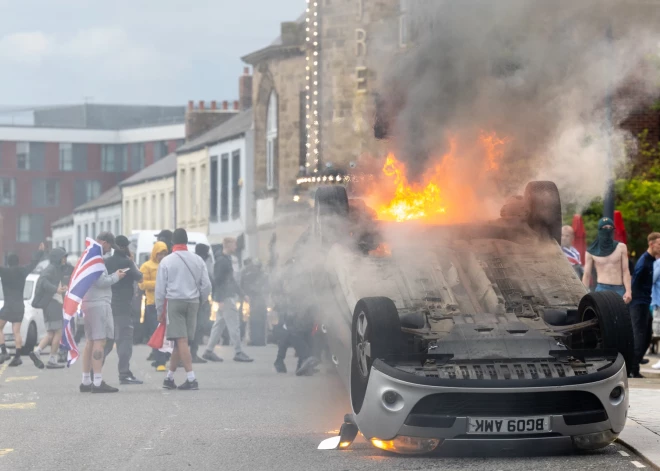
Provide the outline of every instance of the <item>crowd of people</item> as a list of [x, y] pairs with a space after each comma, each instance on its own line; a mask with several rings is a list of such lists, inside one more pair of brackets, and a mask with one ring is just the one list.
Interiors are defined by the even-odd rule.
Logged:
[[[575, 235], [571, 226], [563, 226], [562, 231], [562, 249], [568, 260], [577, 272], [585, 286], [596, 292], [611, 291], [619, 295], [628, 306], [633, 330], [634, 342], [634, 356], [629, 373], [630, 378], [643, 378], [639, 366], [650, 362], [644, 357], [655, 337], [660, 337], [660, 299], [660, 232], [652, 232], [647, 236], [648, 248], [638, 259], [634, 265], [630, 262], [628, 249], [625, 243], [614, 240], [614, 222], [609, 218], [605, 217], [599, 220], [597, 237], [587, 249], [583, 263], [579, 252], [573, 245]], [[660, 360], [651, 367], [660, 370]]]

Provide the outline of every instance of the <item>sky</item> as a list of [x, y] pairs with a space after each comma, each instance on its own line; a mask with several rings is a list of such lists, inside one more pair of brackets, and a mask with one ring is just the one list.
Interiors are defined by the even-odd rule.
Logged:
[[238, 79], [245, 67], [239, 57], [267, 46], [279, 35], [281, 21], [294, 21], [305, 9], [305, 0], [0, 0], [2, 19], [0, 25], [0, 108], [89, 102], [96, 103], [184, 105], [190, 100], [234, 100], [238, 98]]

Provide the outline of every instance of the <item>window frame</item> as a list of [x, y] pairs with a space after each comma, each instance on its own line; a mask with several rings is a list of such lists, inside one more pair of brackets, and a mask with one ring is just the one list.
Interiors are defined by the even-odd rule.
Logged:
[[61, 142], [59, 144], [59, 171], [74, 171], [73, 152], [73, 143]]

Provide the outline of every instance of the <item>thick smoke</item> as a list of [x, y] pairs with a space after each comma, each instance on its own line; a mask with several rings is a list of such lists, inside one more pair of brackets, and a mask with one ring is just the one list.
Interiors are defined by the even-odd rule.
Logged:
[[[408, 2], [414, 45], [380, 73], [397, 158], [406, 161], [411, 179], [419, 178], [433, 161], [448, 152], [450, 136], [464, 143], [475, 142], [482, 130], [510, 138], [503, 161], [504, 186], [516, 191], [525, 180], [549, 179], [557, 182], [563, 194], [573, 201], [583, 204], [602, 194], [609, 172], [607, 162], [610, 148], [617, 162], [623, 160], [625, 135], [617, 125], [633, 108], [651, 97], [660, 75], [648, 65], [650, 56], [657, 55], [660, 6], [654, 2], [631, 0], [415, 0]], [[613, 91], [615, 96], [613, 101], [612, 128], [608, 126], [608, 97]], [[463, 177], [469, 182], [470, 159], [466, 158]]]

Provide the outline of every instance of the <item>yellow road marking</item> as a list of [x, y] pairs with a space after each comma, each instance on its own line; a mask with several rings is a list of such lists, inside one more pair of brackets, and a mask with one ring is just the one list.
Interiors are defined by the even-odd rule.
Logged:
[[2, 376], [2, 375], [8, 366], [8, 363], [6, 362], [1, 365], [0, 366], [0, 376]]
[[18, 403], [0, 404], [0, 410], [18, 410], [35, 409], [36, 407], [36, 403], [34, 402], [27, 402], [25, 403]]
[[5, 380], [5, 382], [22, 381], [33, 380], [38, 378], [38, 376], [19, 376], [15, 377], [10, 377]]
[[0, 449], [0, 457], [4, 456], [14, 451], [14, 449], [7, 448], [5, 449]]

